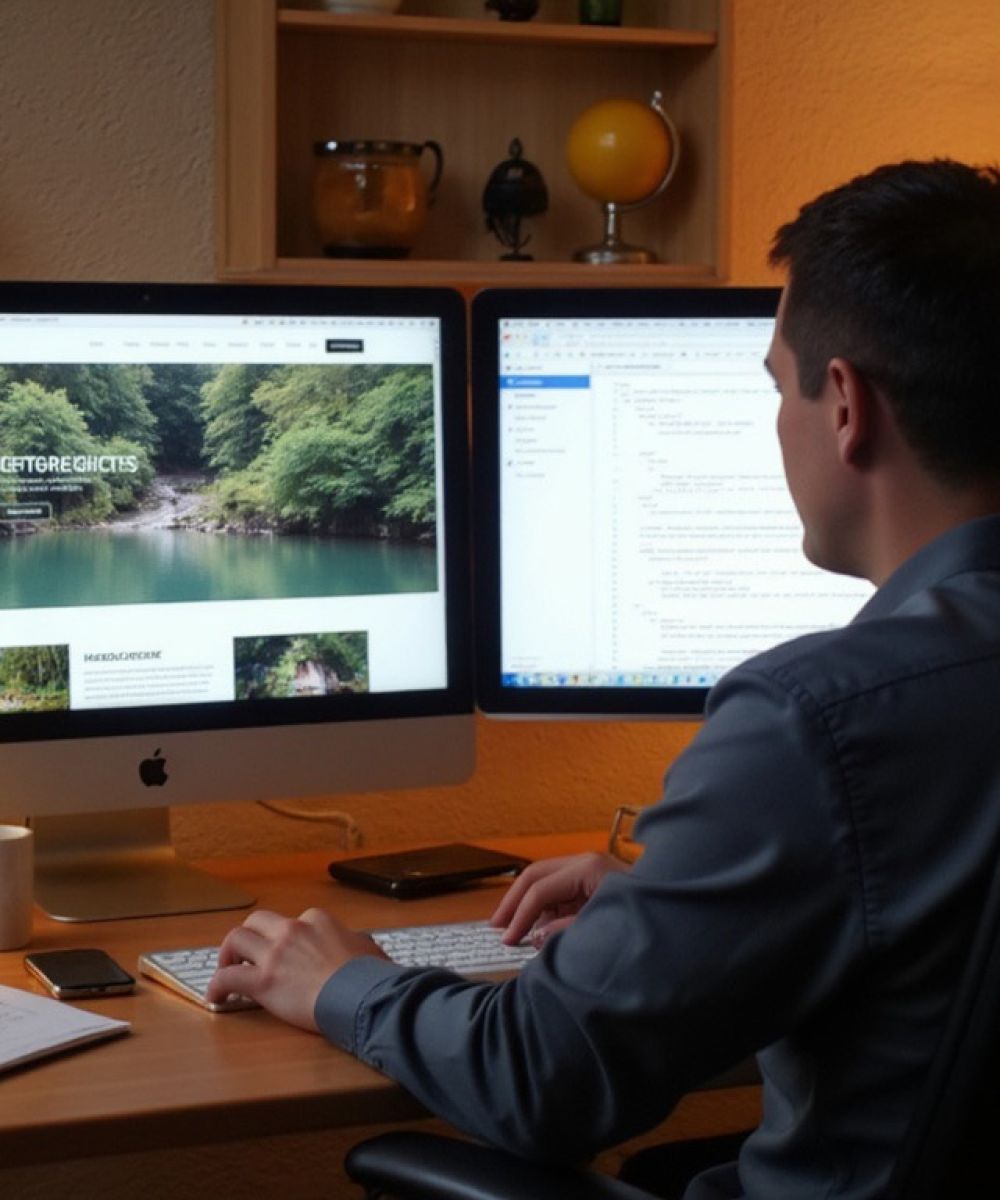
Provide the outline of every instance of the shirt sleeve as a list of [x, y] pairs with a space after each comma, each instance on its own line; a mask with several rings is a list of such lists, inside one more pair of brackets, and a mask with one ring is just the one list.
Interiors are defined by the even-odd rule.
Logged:
[[716, 687], [705, 727], [671, 769], [662, 801], [646, 810], [635, 829], [645, 851], [631, 872], [610, 874], [570, 927], [554, 938], [515, 978], [499, 984], [472, 983], [443, 971], [404, 969], [377, 959], [352, 961], [330, 978], [316, 1003], [317, 1024], [331, 1040], [397, 1080], [429, 1109], [468, 1133], [526, 1156], [578, 1161], [662, 1121], [681, 1094], [772, 1042], [828, 996], [864, 948], [864, 924], [857, 877], [857, 856], [832, 742], [808, 695], [757, 671], [741, 668]]

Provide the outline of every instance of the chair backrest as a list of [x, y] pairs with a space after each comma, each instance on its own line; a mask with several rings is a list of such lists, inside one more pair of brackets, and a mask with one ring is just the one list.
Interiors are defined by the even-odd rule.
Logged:
[[992, 1140], [1000, 1134], [1000, 863], [998, 859], [971, 948], [941, 1040], [890, 1183], [887, 1200], [933, 1200], [1000, 1193], [1000, 1147]]
[[555, 1166], [523, 1159], [499, 1149], [438, 1134], [401, 1130], [375, 1136], [351, 1148], [345, 1160], [347, 1175], [363, 1187], [369, 1200], [655, 1200], [650, 1194], [618, 1179], [580, 1168]]

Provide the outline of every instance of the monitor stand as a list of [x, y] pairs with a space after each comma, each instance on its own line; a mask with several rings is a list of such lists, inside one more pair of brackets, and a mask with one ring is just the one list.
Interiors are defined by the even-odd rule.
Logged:
[[168, 808], [152, 808], [110, 812], [34, 817], [29, 822], [35, 834], [35, 901], [49, 916], [58, 921], [83, 922], [241, 908], [251, 905], [255, 899], [238, 887], [190, 867], [178, 860], [170, 841]]

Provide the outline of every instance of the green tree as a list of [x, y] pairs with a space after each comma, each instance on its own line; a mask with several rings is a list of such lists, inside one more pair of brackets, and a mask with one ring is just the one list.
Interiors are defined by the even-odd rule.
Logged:
[[80, 411], [91, 434], [100, 440], [120, 436], [150, 449], [155, 448], [157, 435], [156, 420], [146, 400], [145, 391], [151, 380], [150, 369], [141, 364], [30, 364], [11, 368], [15, 382], [35, 382], [48, 392], [62, 391], [70, 403]]
[[64, 391], [48, 392], [37, 382], [13, 382], [8, 386], [6, 398], [0, 404], [0, 447], [9, 455], [50, 455], [83, 454], [92, 452], [94, 445], [83, 416], [68, 400]]
[[257, 526], [264, 522], [271, 523], [276, 519], [270, 483], [267, 472], [267, 456], [261, 456], [244, 470], [230, 472], [219, 477], [206, 494], [206, 516], [210, 519], [229, 525], [249, 527]]
[[[148, 451], [144, 446], [116, 436], [101, 444], [89, 434], [82, 412], [67, 400], [64, 391], [47, 392], [35, 381], [10, 384], [5, 399], [0, 400], [0, 449], [4, 454], [33, 457], [134, 456], [139, 464], [136, 472], [117, 471], [108, 473], [47, 471], [19, 473], [7, 486], [21, 499], [43, 499], [52, 504], [55, 515], [78, 521], [101, 520], [114, 510], [132, 508], [152, 482], [154, 472]], [[28, 490], [28, 484], [48, 484], [43, 493]], [[58, 485], [77, 487], [71, 491], [61, 491]], [[82, 474], [85, 478], [83, 486], [76, 486]]]
[[156, 462], [162, 468], [173, 471], [196, 470], [204, 465], [203, 448], [205, 436], [205, 417], [202, 401], [202, 390], [211, 377], [212, 368], [205, 364], [158, 364], [151, 368], [151, 379], [145, 391], [147, 401], [157, 423], [158, 439]]
[[247, 637], [235, 639], [234, 655], [235, 694], [237, 699], [250, 699], [273, 694], [273, 671], [287, 649], [288, 639], [283, 637]]
[[254, 396], [254, 402], [267, 419], [271, 438], [275, 439], [294, 428], [306, 425], [336, 425], [343, 419], [350, 402], [350, 396], [344, 386], [346, 379], [344, 367], [325, 365], [295, 365], [276, 370], [272, 376], [260, 384]]
[[[64, 391], [48, 392], [35, 381], [10, 383], [6, 397], [0, 404], [0, 452], [8, 455], [38, 457], [87, 455], [99, 452], [99, 447], [88, 433], [83, 414], [67, 400]], [[19, 500], [44, 499], [52, 504], [54, 515], [76, 519], [100, 519], [111, 511], [110, 493], [106, 483], [100, 476], [91, 476], [85, 488], [63, 492], [56, 486], [66, 482], [64, 472], [43, 470], [39, 472], [23, 472], [12, 478], [9, 484]], [[43, 494], [29, 489], [29, 485], [49, 485]]]
[[288, 528], [336, 534], [430, 536], [434, 531], [436, 496], [433, 379], [429, 365], [331, 365], [326, 364], [268, 368], [224, 368], [205, 389], [206, 447], [210, 462], [223, 472], [214, 490], [214, 505], [221, 518], [247, 524], [255, 520], [278, 521]]
[[430, 368], [407, 367], [398, 369], [360, 399], [351, 416], [351, 424], [363, 433], [366, 450], [374, 464], [374, 479], [383, 518], [398, 525], [397, 532], [430, 532], [434, 526], [436, 502], [433, 384]]
[[217, 375], [203, 386], [203, 416], [205, 425], [204, 456], [210, 465], [224, 471], [240, 470], [252, 463], [264, 447], [268, 428], [267, 418], [255, 401], [255, 390], [275, 371], [273, 366], [229, 364], [222, 367]]
[[344, 533], [368, 532], [379, 515], [373, 492], [372, 463], [365, 453], [361, 439], [353, 431], [321, 425], [290, 430], [275, 442], [269, 455], [269, 478], [277, 516], [294, 526], [304, 525], [311, 529]]
[[155, 470], [148, 452], [144, 447], [123, 438], [114, 438], [99, 448], [98, 453], [118, 457], [135, 457], [137, 461], [137, 468], [136, 472], [118, 471], [105, 475], [103, 479], [115, 509], [121, 511], [135, 507], [150, 486], [155, 476]]
[[350, 418], [351, 411], [358, 400], [398, 369], [393, 366], [370, 364], [313, 364], [287, 366], [276, 370], [257, 390], [254, 397], [256, 405], [267, 415], [272, 437], [276, 437], [302, 424], [326, 424], [337, 425]]
[[295, 652], [305, 659], [311, 659], [334, 671], [341, 680], [367, 686], [368, 655], [367, 650], [367, 633], [358, 631], [351, 632], [302, 635], [295, 639]]
[[68, 656], [68, 645], [44, 645], [31, 647], [16, 647], [0, 651], [0, 685], [13, 686], [36, 692], [67, 687], [69, 675]]
[[300, 665], [306, 663], [318, 664], [326, 673], [328, 686], [335, 680], [337, 688], [357, 692], [368, 691], [367, 658], [367, 635], [363, 632], [296, 635], [289, 640], [288, 650], [274, 671], [275, 687], [285, 694], [293, 694], [297, 671]]

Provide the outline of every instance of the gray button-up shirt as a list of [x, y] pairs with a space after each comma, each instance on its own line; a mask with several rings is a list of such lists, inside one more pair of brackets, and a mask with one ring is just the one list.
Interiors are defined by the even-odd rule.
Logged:
[[704, 1174], [687, 1189], [688, 1200], [877, 1197], [885, 1184], [944, 1020], [1000, 839], [1000, 516], [970, 522], [938, 538], [902, 566], [845, 629], [802, 637], [756, 657], [727, 675], [711, 693], [705, 725], [671, 770], [662, 801], [646, 810], [636, 829], [646, 851], [630, 873], [610, 875], [573, 923], [512, 981], [497, 985], [465, 982], [441, 971], [407, 970], [374, 958], [355, 959], [333, 975], [318, 998], [316, 1016], [324, 1035], [396, 1079], [432, 1110], [468, 1132], [528, 1156], [575, 1161], [660, 1122], [681, 1094], [754, 1051], [764, 1079], [764, 1116], [737, 1163]]

